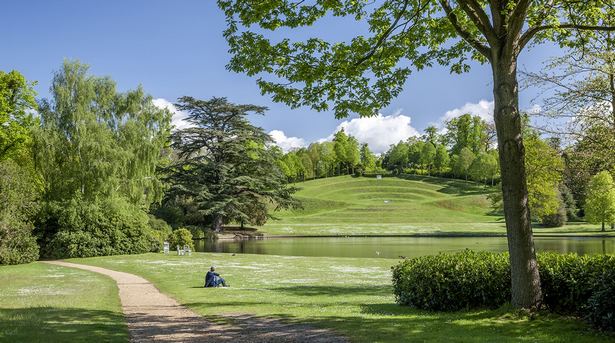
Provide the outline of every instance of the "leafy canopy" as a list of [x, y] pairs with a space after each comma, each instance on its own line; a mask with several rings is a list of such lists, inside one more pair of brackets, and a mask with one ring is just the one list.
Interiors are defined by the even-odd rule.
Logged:
[[[516, 58], [526, 45], [548, 40], [556, 41], [565, 46], [581, 45], [588, 41], [597, 29], [611, 28], [607, 19], [615, 15], [615, 6], [611, 0], [576, 1], [572, 0], [491, 0], [390, 0], [375, 2], [363, 0], [324, 0], [302, 1], [278, 0], [256, 1], [234, 0], [218, 0], [218, 5], [226, 14], [227, 28], [224, 34], [233, 56], [228, 66], [230, 70], [258, 77], [258, 83], [263, 93], [272, 95], [274, 100], [286, 103], [294, 107], [307, 106], [320, 111], [332, 109], [338, 117], [344, 117], [352, 112], [367, 116], [372, 115], [385, 106], [402, 90], [405, 81], [411, 72], [437, 64], [450, 66], [451, 72], [460, 73], [470, 70], [469, 60], [492, 63], [501, 56], [493, 53], [495, 49]], [[300, 30], [330, 17], [354, 20], [367, 26], [369, 34], [357, 36], [344, 42], [331, 42], [318, 37], [311, 37], [301, 41], [288, 38], [273, 38], [267, 34], [275, 30]]]

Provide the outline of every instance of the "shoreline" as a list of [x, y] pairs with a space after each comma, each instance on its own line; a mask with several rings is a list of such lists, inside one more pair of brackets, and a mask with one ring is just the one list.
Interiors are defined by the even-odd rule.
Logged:
[[[380, 235], [364, 234], [336, 235], [307, 235], [303, 234], [299, 235], [271, 235], [263, 234], [263, 236], [257, 237], [242, 238], [232, 237], [220, 237], [216, 240], [228, 241], [239, 240], [277, 239], [284, 238], [387, 238], [396, 237], [401, 238], [405, 237], [412, 238], [462, 238], [466, 237], [487, 238], [507, 237], [506, 233], [421, 233], [415, 233], [413, 234], [391, 234], [387, 235], [379, 234]], [[534, 237], [543, 238], [604, 238], [615, 238], [615, 231], [614, 233], [596, 234], [570, 234], [554, 233], [534, 234]]]

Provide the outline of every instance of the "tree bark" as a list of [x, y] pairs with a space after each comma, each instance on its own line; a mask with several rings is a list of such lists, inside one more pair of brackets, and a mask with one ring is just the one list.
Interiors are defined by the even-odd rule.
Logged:
[[218, 215], [217, 214], [214, 218], [212, 225], [212, 228], [214, 232], [221, 232], [222, 230], [222, 216]]
[[605, 229], [605, 223], [606, 222], [602, 221], [601, 226], [601, 231], [603, 232], [607, 231]]
[[494, 53], [491, 60], [494, 84], [494, 116], [497, 134], [501, 174], [501, 179], [511, 270], [512, 306], [519, 308], [534, 309], [540, 307], [542, 295], [540, 285], [540, 280], [533, 239], [529, 206], [525, 168], [525, 154], [522, 136], [521, 119], [518, 107], [518, 88], [516, 58], [516, 54], [507, 51], [503, 47], [493, 49]]

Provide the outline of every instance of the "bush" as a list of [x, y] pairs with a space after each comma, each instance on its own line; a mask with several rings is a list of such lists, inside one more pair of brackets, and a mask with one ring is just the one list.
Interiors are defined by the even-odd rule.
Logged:
[[30, 225], [22, 223], [16, 223], [10, 224], [9, 222], [0, 220], [0, 265], [9, 265], [14, 264], [29, 263], [38, 259], [39, 255], [39, 248], [34, 237], [31, 234], [32, 228]]
[[[456, 254], [441, 254], [434, 256], [425, 256], [404, 261], [393, 267], [393, 284], [396, 301], [400, 304], [428, 310], [444, 310], [451, 311], [471, 308], [498, 307], [510, 301], [510, 268], [507, 253], [474, 252], [467, 250]], [[585, 317], [597, 327], [613, 331], [615, 325], [615, 256], [609, 255], [583, 256], [572, 254], [540, 253], [538, 257], [544, 306], [551, 311]]]
[[587, 314], [586, 317], [590, 323], [599, 328], [606, 330], [615, 331], [615, 269], [610, 269], [604, 273], [599, 280], [595, 290], [591, 297], [589, 298], [586, 310]]
[[457, 254], [440, 254], [433, 256], [425, 256], [404, 261], [393, 268], [393, 281], [394, 293], [398, 303], [418, 308], [430, 310], [456, 310], [479, 307], [497, 307], [510, 300], [510, 269], [507, 255], [467, 250]]
[[543, 304], [552, 311], [562, 313], [581, 314], [584, 306], [594, 291], [597, 280], [604, 270], [608, 268], [615, 268], [615, 261], [612, 256], [603, 255], [591, 256], [579, 256], [575, 254], [542, 253], [538, 255], [538, 260], [541, 279], [541, 286], [543, 294]]
[[149, 215], [149, 225], [152, 230], [150, 234], [150, 252], [160, 252], [162, 249], [164, 243], [168, 238], [172, 231], [171, 226], [167, 224], [164, 220], [157, 218], [153, 215]]
[[39, 209], [38, 201], [39, 197], [38, 183], [30, 169], [21, 166], [11, 160], [0, 161], [0, 264], [14, 264], [27, 263], [37, 260], [39, 256], [39, 249], [35, 239], [32, 234], [33, 229], [32, 220]]
[[555, 212], [557, 213], [544, 215], [541, 219], [542, 223], [544, 227], [560, 227], [566, 224], [567, 220], [567, 217], [566, 208], [562, 206]]
[[48, 203], [41, 227], [41, 240], [44, 256], [54, 258], [85, 257], [124, 254], [132, 254], [148, 252], [152, 247], [153, 235], [148, 222], [148, 217], [142, 210], [128, 203], [123, 198], [108, 199], [97, 201], [87, 201], [76, 198], [62, 202]]
[[192, 249], [194, 249], [193, 238], [191, 233], [188, 229], [182, 228], [173, 231], [169, 238], [170, 244], [170, 248], [173, 249], [177, 246], [183, 247], [184, 245], [188, 245]]

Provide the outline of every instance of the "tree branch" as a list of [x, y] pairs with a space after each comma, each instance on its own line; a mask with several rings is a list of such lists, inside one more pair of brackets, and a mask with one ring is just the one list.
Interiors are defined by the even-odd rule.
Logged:
[[490, 21], [489, 18], [479, 3], [475, 0], [458, 0], [459, 5], [475, 24], [488, 41], [493, 45], [496, 43], [498, 38]]
[[545, 25], [535, 26], [528, 29], [521, 37], [519, 43], [522, 50], [538, 32], [543, 31], [549, 29], [554, 29], [558, 28], [565, 29], [588, 30], [599, 31], [615, 31], [615, 26], [586, 25], [582, 25], [571, 23], [564, 23], [557, 25]]
[[457, 17], [450, 5], [448, 0], [439, 0], [439, 1], [447, 16], [447, 17], [455, 29], [462, 38], [475, 49], [484, 56], [490, 60], [491, 58], [490, 51], [488, 47], [472, 36], [469, 32], [462, 28], [458, 21]]
[[[355, 66], [359, 65], [371, 58], [387, 39], [391, 34], [394, 31], [399, 27], [398, 24], [401, 18], [404, 14], [409, 4], [409, 0], [404, 0], [403, 6], [399, 12], [398, 16], [394, 19], [393, 23], [383, 32], [376, 43], [370, 51], [356, 62], [355, 61]], [[417, 12], [421, 12], [418, 9]]]

